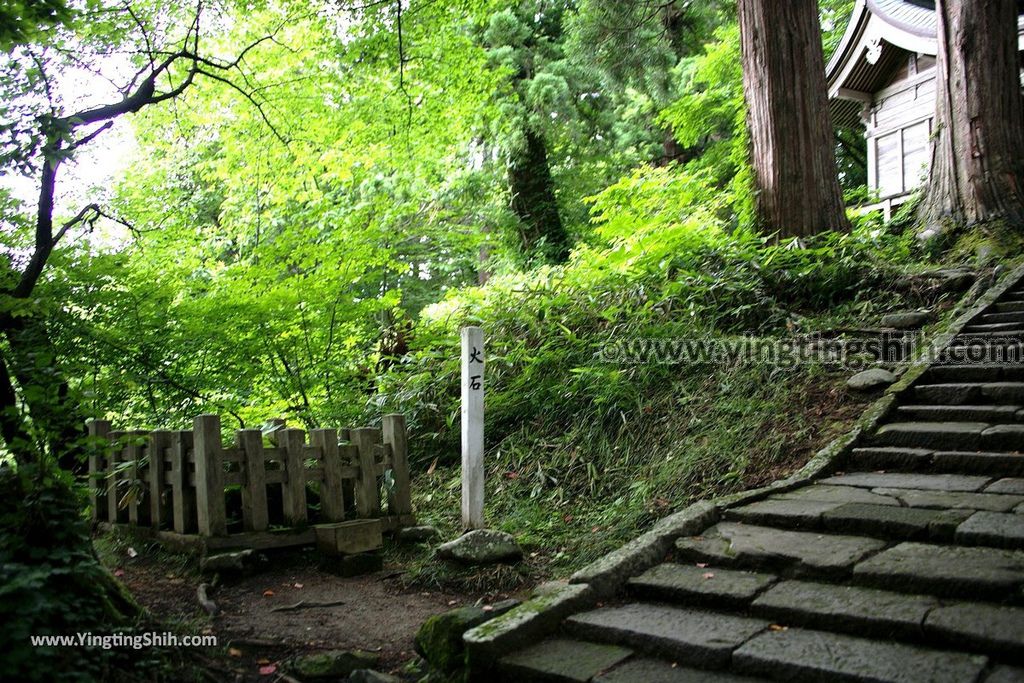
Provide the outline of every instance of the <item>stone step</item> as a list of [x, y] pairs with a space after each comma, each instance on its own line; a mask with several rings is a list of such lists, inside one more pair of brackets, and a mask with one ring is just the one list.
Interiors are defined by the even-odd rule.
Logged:
[[1004, 300], [994, 304], [991, 310], [1002, 313], [1009, 312], [1024, 312], [1024, 300]]
[[1024, 382], [1024, 365], [991, 364], [987, 365], [979, 364], [968, 364], [964, 365], [935, 365], [926, 370], [921, 379], [923, 383], [939, 384], [948, 383], [986, 383], [1002, 381]]
[[1024, 405], [1024, 382], [988, 382], [981, 383], [920, 384], [914, 387], [914, 395], [918, 403], [934, 405], [941, 404], [950, 405], [1008, 404], [1013, 405], [1020, 404]]
[[993, 426], [983, 422], [897, 422], [884, 425], [874, 434], [867, 438], [869, 445], [902, 447], [931, 448], [944, 448], [952, 450], [974, 450], [982, 448], [983, 433]]
[[973, 335], [979, 333], [986, 333], [995, 332], [1004, 333], [1010, 335], [1019, 335], [1024, 332], [1024, 326], [1019, 322], [1002, 322], [998, 323], [981, 323], [968, 325], [963, 328], [962, 333], [966, 335]]
[[848, 470], [882, 470], [900, 472], [916, 472], [949, 473], [979, 475], [1001, 475], [1020, 476], [1024, 475], [1024, 454], [1010, 451], [995, 452], [977, 451], [936, 451], [928, 449], [922, 449], [891, 447], [866, 447], [853, 449], [848, 462]]
[[531, 683], [545, 681], [585, 683], [633, 655], [633, 650], [615, 645], [599, 644], [564, 638], [554, 638], [503, 657], [499, 662], [499, 668], [505, 680]]
[[978, 680], [988, 662], [987, 657], [956, 652], [947, 652], [899, 643], [879, 641], [813, 630], [791, 628], [782, 630], [769, 630], [751, 639], [733, 654], [733, 668], [738, 672], [768, 676], [776, 680], [845, 682], [912, 683], [927, 681], [969, 682]]
[[702, 670], [685, 667], [680, 667], [676, 662], [647, 658], [632, 659], [593, 679], [593, 683], [754, 683], [758, 681], [766, 681], [769, 679], [742, 676], [726, 672]]
[[797, 576], [838, 577], [847, 576], [857, 562], [886, 547], [886, 541], [873, 538], [788, 530], [762, 526], [728, 522], [723, 522], [706, 530], [702, 535], [682, 538], [676, 541], [676, 556], [680, 561], [713, 564], [730, 568], [746, 568], [764, 571], [785, 571]]
[[[828, 531], [838, 534], [854, 534], [893, 541], [928, 540], [935, 542], [951, 542], [959, 526], [974, 514], [973, 510], [916, 508], [858, 503], [831, 503], [770, 499], [725, 511], [726, 521], [782, 528]], [[993, 545], [980, 536], [976, 545]], [[1002, 547], [1003, 543], [994, 543]]]
[[[979, 492], [995, 486], [1000, 482], [994, 482], [990, 477], [969, 475], [951, 474], [862, 472], [846, 473], [819, 480], [819, 484], [838, 486], [852, 486], [870, 489], [912, 489], [930, 491], [940, 491]], [[990, 492], [1014, 493], [1014, 491], [999, 490]], [[1010, 488], [1013, 484], [1008, 484], [999, 488]]]
[[896, 413], [896, 419], [900, 421], [920, 422], [924, 421], [933, 422], [981, 422], [993, 424], [1024, 422], [1024, 406], [1016, 405], [921, 405], [913, 404], [898, 406]]
[[768, 628], [769, 622], [763, 620], [729, 614], [698, 610], [660, 604], [635, 602], [619, 606], [601, 608], [569, 617], [564, 624], [565, 630], [574, 637], [626, 647], [641, 652], [671, 659], [682, 664], [711, 669], [724, 669], [728, 667], [734, 650], [754, 635]]
[[689, 605], [709, 605], [717, 607], [741, 607], [746, 605], [763, 590], [777, 581], [777, 576], [770, 574], [717, 568], [712, 570], [694, 565], [686, 565], [675, 563], [666, 563], [656, 566], [639, 576], [628, 580], [629, 591], [644, 599], [680, 602]]
[[986, 511], [980, 511], [974, 513], [957, 527], [955, 533], [955, 542], [962, 545], [979, 546], [990, 546], [1013, 549], [1024, 549], [1024, 514]]
[[986, 312], [977, 317], [970, 322], [971, 325], [978, 324], [1014, 323], [1024, 323], [1024, 310], [1019, 311], [1000, 311]]
[[933, 594], [942, 597], [991, 600], [1021, 601], [1024, 584], [1024, 552], [986, 547], [966, 547], [904, 542], [860, 562], [854, 567], [853, 575], [855, 583], [897, 591]]

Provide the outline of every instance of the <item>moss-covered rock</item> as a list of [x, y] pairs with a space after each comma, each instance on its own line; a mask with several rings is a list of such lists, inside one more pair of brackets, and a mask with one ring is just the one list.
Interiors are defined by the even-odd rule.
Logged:
[[299, 656], [293, 662], [290, 668], [298, 677], [304, 680], [312, 680], [335, 679], [349, 676], [355, 671], [363, 669], [371, 669], [377, 665], [379, 658], [376, 654], [357, 650], [353, 651], [332, 650], [314, 654]]
[[509, 610], [518, 605], [518, 601], [508, 600], [488, 608], [473, 606], [459, 608], [428, 618], [421, 626], [415, 638], [415, 650], [436, 670], [449, 675], [463, 667], [465, 662], [463, 638], [464, 633]]

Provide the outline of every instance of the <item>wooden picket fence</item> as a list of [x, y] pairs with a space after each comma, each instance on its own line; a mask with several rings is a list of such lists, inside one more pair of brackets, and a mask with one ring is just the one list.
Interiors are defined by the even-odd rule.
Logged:
[[[94, 446], [88, 459], [93, 520], [147, 534], [169, 544], [192, 550], [280, 547], [313, 543], [315, 536], [311, 521], [329, 523], [361, 519], [379, 519], [385, 531], [413, 524], [405, 416], [394, 414], [382, 417], [381, 429], [312, 429], [307, 440], [305, 430], [281, 427], [265, 436], [260, 429], [237, 430], [234, 446], [224, 447], [221, 438], [221, 420], [216, 414], [195, 417], [192, 431], [112, 431], [109, 421], [95, 420], [88, 424]], [[228, 530], [228, 502], [233, 487], [236, 501], [240, 487], [241, 529]], [[272, 487], [280, 487], [280, 508], [272, 511], [267, 496]], [[319, 511], [311, 510], [307, 500], [311, 482], [319, 502]], [[271, 518], [282, 521], [271, 530]]]

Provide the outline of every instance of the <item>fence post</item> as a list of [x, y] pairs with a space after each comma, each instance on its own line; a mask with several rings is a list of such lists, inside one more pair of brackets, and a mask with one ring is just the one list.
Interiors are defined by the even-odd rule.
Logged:
[[310, 432], [310, 443], [320, 451], [320, 465], [323, 476], [320, 489], [321, 506], [325, 519], [331, 522], [344, 521], [344, 498], [342, 484], [342, 467], [337, 430], [331, 429], [317, 429]]
[[151, 432], [149, 436], [149, 486], [150, 508], [150, 526], [154, 529], [160, 529], [165, 521], [167, 507], [165, 497], [165, 487], [166, 479], [164, 458], [167, 450], [171, 444], [171, 432], [162, 430]]
[[262, 430], [258, 429], [245, 429], [237, 431], [237, 442], [243, 453], [241, 464], [242, 475], [242, 511], [244, 528], [248, 531], [266, 531], [269, 523], [266, 482], [266, 468], [264, 454]]
[[359, 489], [356, 499], [356, 505], [358, 516], [364, 518], [379, 516], [380, 510], [379, 490], [376, 475], [376, 464], [374, 456], [374, 447], [379, 441], [379, 431], [371, 428], [350, 429], [351, 442], [358, 448]]
[[106, 455], [110, 447], [109, 439], [111, 424], [108, 420], [88, 420], [87, 425], [88, 434], [90, 438], [88, 466], [89, 476], [89, 493], [92, 521], [100, 521], [100, 506], [107, 512], [107, 498], [102, 479], [106, 464]]
[[305, 432], [301, 429], [286, 429], [279, 432], [278, 443], [284, 454], [284, 460], [285, 480], [282, 487], [282, 493], [285, 521], [293, 526], [307, 522], [304, 456]]
[[108, 508], [108, 520], [112, 525], [124, 521], [125, 513], [119, 509], [117, 483], [119, 476], [116, 470], [117, 466], [122, 460], [123, 444], [120, 442], [125, 432], [117, 431], [111, 431], [110, 436], [112, 442], [108, 450], [107, 466], [108, 488], [107, 498]]
[[197, 515], [196, 510], [195, 490], [189, 482], [188, 452], [192, 445], [192, 432], [187, 430], [173, 432], [171, 446], [171, 462], [170, 483], [172, 490], [173, 526], [175, 532], [183, 534], [193, 530]]
[[195, 458], [198, 532], [204, 536], [217, 536], [226, 534], [226, 511], [223, 478], [223, 458], [220, 429], [220, 419], [218, 415], [200, 415], [194, 419], [193, 449]]
[[383, 442], [390, 446], [392, 461], [392, 472], [394, 480], [394, 486], [389, 495], [388, 506], [390, 515], [412, 515], [412, 508], [410, 474], [408, 455], [408, 443], [405, 417], [401, 414], [390, 414], [383, 417], [382, 422], [382, 430]]

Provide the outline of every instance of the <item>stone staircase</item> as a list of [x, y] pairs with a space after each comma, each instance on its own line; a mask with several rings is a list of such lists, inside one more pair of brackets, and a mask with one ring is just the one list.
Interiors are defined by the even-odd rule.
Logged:
[[1019, 281], [965, 325], [936, 362], [900, 395], [879, 429], [862, 438], [831, 477], [724, 510], [718, 522], [695, 535], [680, 537], [661, 562], [631, 577], [613, 599], [570, 615], [542, 641], [501, 657], [497, 674], [509, 681], [593, 681], [603, 683], [735, 682], [746, 681], [1024, 682], [1024, 436], [1024, 363], [1003, 361], [967, 362], [969, 352], [1018, 351], [1024, 334], [1024, 286]]

